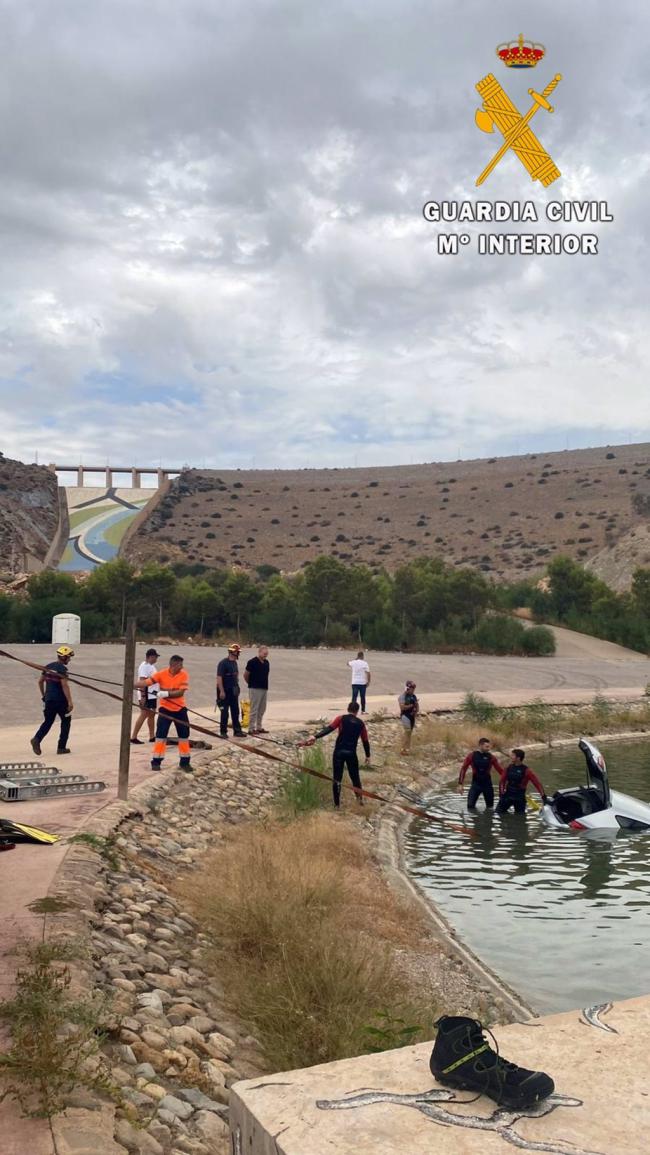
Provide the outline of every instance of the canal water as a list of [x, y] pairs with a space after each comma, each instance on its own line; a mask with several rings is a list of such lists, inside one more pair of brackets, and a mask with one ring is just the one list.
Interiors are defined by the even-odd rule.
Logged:
[[[500, 818], [481, 811], [468, 816], [465, 797], [457, 794], [455, 780], [446, 789], [429, 797], [429, 809], [440, 817], [458, 820], [461, 815], [477, 836], [472, 839], [448, 827], [416, 819], [404, 839], [409, 871], [467, 945], [540, 1013], [566, 1010], [650, 992], [650, 834], [621, 832], [604, 837], [547, 828], [536, 811], [529, 810], [525, 819], [511, 814]], [[650, 741], [601, 743], [611, 787], [650, 802]], [[577, 746], [527, 758], [550, 795], [557, 789], [586, 782], [585, 760]]]

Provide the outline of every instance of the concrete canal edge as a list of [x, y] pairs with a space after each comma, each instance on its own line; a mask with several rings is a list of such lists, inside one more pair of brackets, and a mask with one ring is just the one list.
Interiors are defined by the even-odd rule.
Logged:
[[525, 1022], [537, 1017], [536, 1013], [523, 998], [512, 989], [458, 938], [454, 929], [424, 893], [406, 869], [403, 836], [410, 820], [407, 814], [399, 817], [384, 813], [380, 818], [376, 839], [376, 852], [379, 863], [390, 886], [405, 898], [418, 906], [436, 938], [470, 970], [485, 990], [490, 992], [495, 999], [506, 1005], [518, 1022]]

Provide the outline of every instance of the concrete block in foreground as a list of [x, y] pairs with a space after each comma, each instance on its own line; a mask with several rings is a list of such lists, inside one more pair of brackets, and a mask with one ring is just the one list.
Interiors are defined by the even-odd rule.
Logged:
[[484, 1097], [464, 1105], [453, 1098], [470, 1099], [469, 1093], [452, 1091], [434, 1083], [428, 1068], [431, 1043], [240, 1082], [231, 1087], [231, 1120], [233, 1155], [410, 1155], [505, 1155], [524, 1150], [561, 1155], [639, 1155], [650, 1150], [650, 996], [495, 1029], [501, 1055], [526, 1067], [547, 1071], [555, 1081], [555, 1094], [530, 1112], [503, 1110]]

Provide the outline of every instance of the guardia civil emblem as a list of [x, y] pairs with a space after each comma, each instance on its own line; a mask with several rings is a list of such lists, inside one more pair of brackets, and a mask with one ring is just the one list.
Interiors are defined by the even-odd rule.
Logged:
[[[491, 72], [476, 84], [476, 88], [482, 99], [482, 107], [476, 110], [475, 119], [478, 128], [487, 133], [493, 133], [496, 126], [504, 138], [501, 146], [478, 177], [476, 185], [480, 187], [508, 151], [512, 150], [527, 170], [533, 181], [539, 181], [546, 188], [562, 175], [553, 160], [530, 128], [530, 123], [540, 108], [552, 114], [554, 110], [548, 99], [562, 79], [561, 74], [557, 73], [541, 93], [531, 88], [527, 90], [533, 102], [528, 111], [522, 116], [495, 76]], [[518, 70], [534, 68], [543, 58], [546, 51], [543, 45], [526, 41], [521, 33], [516, 41], [499, 45], [496, 50], [497, 56], [507, 68]]]

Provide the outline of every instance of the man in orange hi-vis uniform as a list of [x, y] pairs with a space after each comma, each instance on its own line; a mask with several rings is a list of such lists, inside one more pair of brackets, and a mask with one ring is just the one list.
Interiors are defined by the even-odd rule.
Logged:
[[160, 771], [165, 754], [168, 734], [173, 722], [178, 738], [179, 760], [180, 769], [191, 772], [189, 735], [190, 728], [185, 698], [189, 685], [189, 676], [183, 668], [183, 658], [177, 655], [170, 657], [168, 668], [157, 672], [148, 678], [140, 679], [137, 684], [139, 688], [155, 684], [159, 687], [158, 692], [158, 713], [155, 740], [151, 765], [151, 770]]

